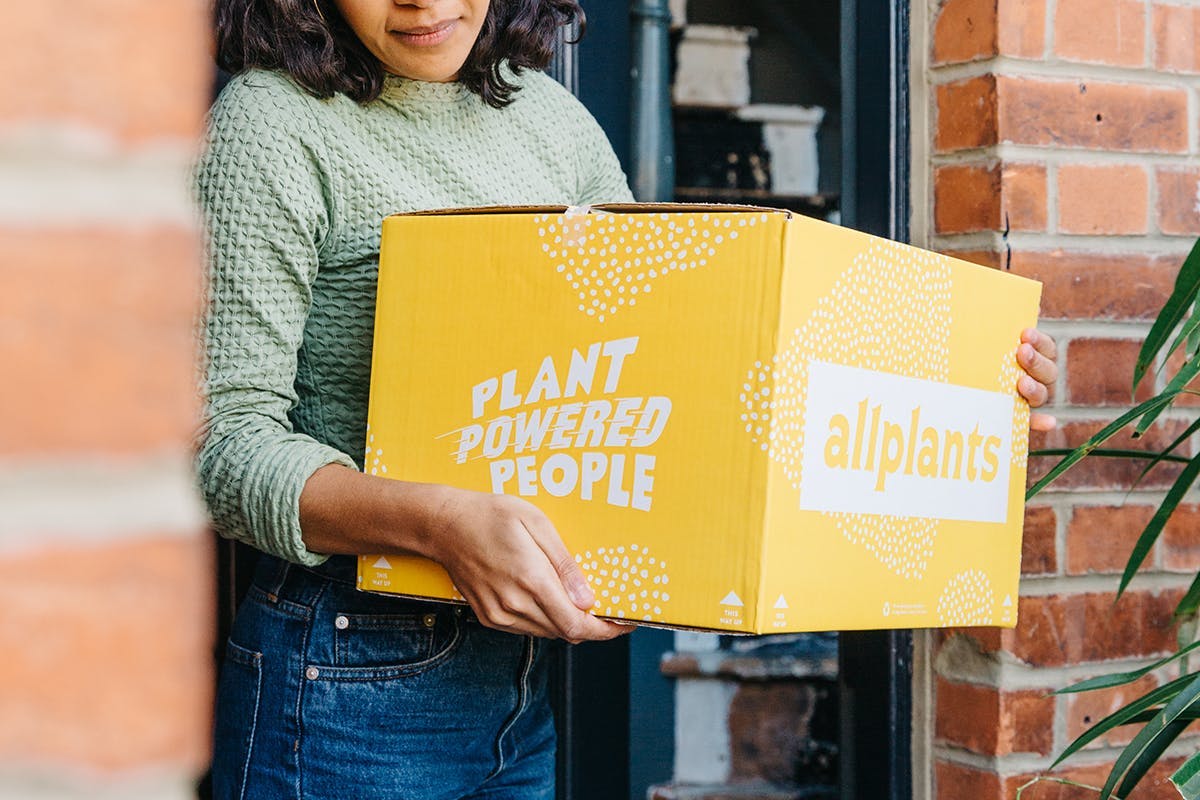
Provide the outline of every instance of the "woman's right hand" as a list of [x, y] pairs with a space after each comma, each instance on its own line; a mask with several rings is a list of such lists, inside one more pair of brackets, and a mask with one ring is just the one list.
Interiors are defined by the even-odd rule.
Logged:
[[587, 613], [595, 603], [595, 595], [549, 519], [533, 505], [517, 497], [442, 487], [447, 492], [436, 517], [438, 521], [429, 542], [433, 558], [444, 567], [483, 625], [500, 630], [549, 638], [561, 638], [573, 643], [591, 640], [608, 640], [629, 632], [632, 627], [602, 620]]

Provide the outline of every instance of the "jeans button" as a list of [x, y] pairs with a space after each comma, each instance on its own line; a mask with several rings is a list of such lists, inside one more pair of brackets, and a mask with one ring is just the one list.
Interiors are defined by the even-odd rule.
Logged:
[[314, 666], [308, 666], [305, 671], [305, 677], [309, 680], [315, 680], [319, 677], [320, 673], [319, 669]]
[[423, 620], [424, 625], [428, 628], [432, 628], [435, 627], [437, 620], [437, 615], [433, 613], [429, 613], [424, 615]]
[[341, 630], [345, 630], [349, 626], [349, 622], [348, 618], [344, 615], [338, 615], [335, 619], [334, 624], [337, 629]]

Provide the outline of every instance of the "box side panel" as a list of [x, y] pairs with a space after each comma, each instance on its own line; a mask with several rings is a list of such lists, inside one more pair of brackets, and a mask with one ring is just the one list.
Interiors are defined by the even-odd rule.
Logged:
[[[370, 419], [371, 468], [390, 478], [426, 481], [523, 496], [548, 515], [589, 577], [599, 597], [596, 613], [616, 618], [709, 629], [748, 630], [756, 584], [766, 467], [765, 453], [747, 438], [742, 413], [748, 367], [760, 356], [773, 333], [769, 302], [775, 299], [783, 215], [705, 210], [685, 213], [442, 215], [405, 218], [383, 250]], [[413, 587], [430, 587], [429, 596], [446, 597], [453, 591], [440, 569], [428, 564], [429, 575], [413, 576], [420, 561], [385, 557], [388, 567], [375, 567], [378, 555], [359, 561], [364, 588], [420, 595]]]
[[1036, 323], [1040, 286], [1033, 282], [809, 219], [795, 218], [790, 223], [779, 351], [775, 356], [775, 391], [763, 593], [766, 632], [1015, 624], [1029, 408], [1017, 397], [1015, 352], [1022, 329]]

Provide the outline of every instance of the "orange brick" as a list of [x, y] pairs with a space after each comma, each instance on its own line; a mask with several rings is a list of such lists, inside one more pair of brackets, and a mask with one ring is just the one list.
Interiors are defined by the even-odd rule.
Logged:
[[1014, 629], [1000, 631], [1000, 646], [1015, 657], [1033, 666], [1058, 666], [1106, 661], [1119, 658], [1137, 658], [1164, 654], [1175, 649], [1175, 624], [1172, 613], [1182, 593], [1173, 591], [1160, 593], [1129, 591], [1118, 602], [1114, 593], [1099, 593], [1020, 597], [1018, 626]]
[[1131, 381], [1137, 357], [1142, 345], [1141, 340], [1123, 340], [1080, 338], [1072, 341], [1067, 349], [1065, 361], [1069, 402], [1079, 405], [1100, 406], [1126, 406], [1149, 399], [1154, 393], [1153, 375], [1148, 376], [1140, 384], [1135, 398], [1132, 388]]
[[997, 142], [997, 117], [996, 113], [997, 93], [996, 80], [993, 76], [987, 75], [937, 87], [937, 126], [935, 136], [935, 146], [938, 151], [946, 151], [990, 146]]
[[1045, 0], [998, 0], [999, 12], [998, 50], [1001, 55], [1025, 58], [1042, 58], [1045, 48], [1045, 35], [1046, 7]]
[[1003, 793], [1001, 777], [994, 772], [938, 760], [934, 767], [937, 800], [992, 800], [1009, 800], [1014, 795]]
[[[1035, 78], [1000, 77], [996, 79], [995, 90], [1000, 107], [985, 127], [976, 122], [976, 128], [998, 129], [999, 140], [1019, 144], [1141, 152], [1186, 153], [1188, 147], [1187, 94], [1184, 88], [1134, 85], [1098, 82], [1068, 82]], [[938, 149], [950, 149], [939, 137]], [[955, 107], [970, 104], [960, 101]], [[938, 137], [944, 133], [939, 127]]]
[[946, 0], [939, 9], [934, 29], [932, 58], [935, 64], [963, 62], [995, 56], [998, 44], [997, 27], [997, 0]]
[[14, 3], [5, 13], [5, 46], [0, 49], [0, 74], [26, 76], [0, 84], [0, 104], [6, 124], [52, 120], [81, 123], [129, 140], [169, 137], [193, 138], [199, 133], [210, 97], [215, 71], [209, 51], [210, 5], [203, 0], [93, 0], [84, 3], [65, 0], [40, 0], [34, 3]]
[[[1105, 781], [1113, 764], [1109, 763], [1062, 769], [1048, 775], [1037, 776], [1030, 774], [1003, 777], [1002, 782], [1002, 797], [1006, 800], [1012, 800], [1020, 787], [1041, 778], [1021, 794], [1021, 800], [1096, 800], [1098, 789]], [[1129, 795], [1128, 800], [1179, 800], [1179, 794], [1169, 782], [1169, 777], [1182, 763], [1184, 759], [1173, 757], [1163, 759], [1154, 765], [1139, 784]], [[961, 800], [965, 800], [970, 795], [963, 795]]]
[[998, 229], [1001, 225], [1001, 203], [1000, 172], [998, 168], [972, 165], [956, 165], [937, 168], [934, 178], [935, 204], [935, 230], [940, 233], [956, 233]]
[[1060, 250], [1048, 251], [1030, 251], [1014, 250], [1011, 255], [1011, 272], [1043, 282], [1041, 314], [1046, 319], [1086, 319], [1149, 320], [1154, 318], [1170, 294], [1176, 273], [1183, 257], [1154, 257], [1140, 254], [1134, 255], [1088, 254]]
[[[1068, 740], [1072, 741], [1106, 717], [1132, 701], [1155, 689], [1160, 683], [1152, 676], [1147, 676], [1133, 683], [1111, 689], [1065, 695]], [[1137, 734], [1138, 726], [1122, 726], [1100, 737], [1087, 747], [1094, 749], [1103, 746], [1124, 746]]]
[[948, 250], [943, 252], [948, 256], [972, 263], [993, 268], [1002, 268], [1003, 264], [1004, 258], [1001, 254], [994, 251], [964, 251]]
[[1053, 508], [1031, 506], [1026, 508], [1023, 529], [1021, 570], [1023, 575], [1042, 575], [1055, 574], [1057, 570], [1057, 515]]
[[1159, 540], [1159, 546], [1162, 551], [1162, 563], [1165, 570], [1193, 573], [1200, 571], [1200, 506], [1193, 504], [1181, 504], [1169, 519]]
[[[1156, 507], [1147, 505], [1127, 505], [1118, 507], [1094, 506], [1079, 506], [1074, 509], [1067, 531], [1067, 573], [1074, 575], [1093, 573], [1111, 574], [1123, 572], [1133, 547], [1153, 515]], [[1145, 562], [1151, 565], [1155, 562], [1152, 551]]]
[[9, 455], [35, 453], [40, 457], [67, 452], [137, 453], [186, 447], [194, 434], [197, 415], [195, 322], [200, 302], [199, 247], [195, 234], [180, 229], [130, 229], [118, 231], [88, 230], [0, 230], [0, 359], [9, 391], [0, 392], [0, 451]]
[[1158, 191], [1157, 223], [1160, 231], [1165, 234], [1182, 235], [1193, 237], [1200, 235], [1200, 169], [1180, 170], [1159, 168], [1156, 172]]
[[76, 767], [119, 770], [157, 765], [197, 770], [207, 761], [212, 687], [213, 600], [211, 542], [201, 533], [189, 539], [140, 539], [92, 547], [68, 546], [0, 558], [0, 652], [0, 681], [6, 689], [0, 695], [0, 758], [9, 763], [69, 763]]
[[1140, 166], [1124, 166], [1063, 165], [1058, 172], [1058, 230], [1063, 233], [1100, 235], [1111, 234], [1142, 234], [1148, 231], [1149, 180], [1146, 170]]
[[1035, 164], [1013, 163], [1003, 165], [1001, 176], [1003, 225], [1006, 230], [1019, 231], [1045, 231], [1047, 227], [1047, 171], [1043, 165]]
[[1142, 0], [1058, 0], [1055, 18], [1055, 53], [1066, 59], [1123, 66], [1140, 66], [1145, 64], [1146, 6]]
[[1002, 166], [953, 165], [936, 168], [934, 178], [935, 206], [935, 228], [938, 233], [958, 233], [988, 230], [1015, 230], [1030, 231], [1045, 230], [1047, 221], [1046, 200], [1046, 171], [1043, 166], [1032, 164], [1006, 164]]
[[1155, 69], [1162, 71], [1193, 73], [1200, 72], [1200, 8], [1155, 4], [1153, 14]]
[[1022, 752], [1048, 755], [1053, 745], [1053, 724], [1055, 700], [1042, 691], [1024, 691], [1004, 692], [992, 687], [955, 682], [938, 678], [936, 689], [936, 738], [942, 742], [988, 756], [999, 756]]

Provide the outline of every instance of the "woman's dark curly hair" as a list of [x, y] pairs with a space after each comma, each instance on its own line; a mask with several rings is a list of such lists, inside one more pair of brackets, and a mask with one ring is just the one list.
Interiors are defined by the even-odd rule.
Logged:
[[[382, 91], [385, 73], [381, 64], [361, 43], [330, 0], [216, 0], [217, 64], [231, 74], [252, 68], [284, 71], [313, 96], [325, 98], [340, 92], [362, 104], [376, 99]], [[505, 62], [517, 73], [527, 68], [542, 70], [550, 61], [561, 27], [578, 23], [581, 34], [586, 20], [577, 0], [492, 0], [479, 36], [457, 79], [494, 108], [508, 106], [519, 87], [505, 80], [500, 66]]]

